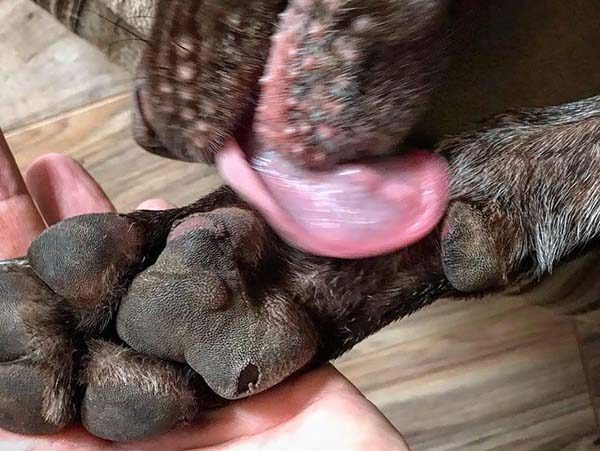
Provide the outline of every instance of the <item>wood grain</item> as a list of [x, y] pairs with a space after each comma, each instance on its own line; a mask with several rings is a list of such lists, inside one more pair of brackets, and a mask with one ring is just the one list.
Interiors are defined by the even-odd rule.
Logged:
[[596, 428], [586, 383], [571, 322], [544, 310], [533, 308], [517, 299], [496, 298], [478, 302], [463, 303], [454, 301], [444, 301], [375, 335], [357, 347], [338, 363], [339, 368], [379, 407], [406, 436], [414, 450], [534, 450], [593, 449]]
[[98, 181], [120, 211], [129, 211], [148, 198], [162, 197], [180, 206], [192, 202], [220, 185], [221, 181], [212, 168], [202, 164], [188, 164], [155, 156], [144, 151], [134, 143], [130, 130], [130, 100], [127, 94], [110, 98], [96, 104], [64, 114], [58, 117], [8, 133], [7, 139], [21, 168], [25, 169], [36, 157], [52, 152], [68, 154], [81, 163]]
[[6, 131], [95, 101], [110, 95], [128, 90], [130, 85], [130, 74], [110, 63], [101, 52], [68, 31], [48, 14], [29, 0], [0, 0], [0, 126]]

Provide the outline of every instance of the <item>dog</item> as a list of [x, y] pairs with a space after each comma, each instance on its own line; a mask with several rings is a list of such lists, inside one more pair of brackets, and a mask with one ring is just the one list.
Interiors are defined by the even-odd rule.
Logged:
[[[600, 96], [499, 113], [472, 126], [463, 122], [446, 138], [419, 132], [419, 122], [447, 91], [443, 86], [457, 48], [457, 24], [475, 24], [485, 7], [463, 0], [203, 0], [159, 0], [145, 4], [158, 19], [148, 37], [143, 37], [135, 86], [135, 138], [141, 146], [154, 153], [183, 160], [215, 162], [230, 184], [185, 207], [161, 212], [140, 211], [128, 214], [93, 214], [72, 218], [48, 228], [30, 246], [26, 259], [3, 266], [0, 290], [6, 301], [6, 335], [0, 354], [6, 364], [0, 367], [0, 390], [13, 392], [13, 397], [0, 397], [0, 428], [27, 434], [54, 433], [79, 418], [87, 430], [99, 437], [120, 441], [146, 438], [193, 419], [199, 412], [264, 391], [296, 373], [337, 357], [377, 330], [442, 298], [479, 297], [549, 273], [554, 267], [595, 244], [600, 228]], [[37, 1], [84, 37], [97, 29], [85, 23], [88, 1]], [[405, 150], [419, 143], [437, 147], [435, 153]], [[111, 8], [97, 0], [105, 19]]]

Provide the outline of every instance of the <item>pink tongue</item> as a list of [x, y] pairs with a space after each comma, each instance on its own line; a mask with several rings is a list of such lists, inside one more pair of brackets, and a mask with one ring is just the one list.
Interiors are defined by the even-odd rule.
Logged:
[[235, 141], [230, 141], [217, 156], [217, 165], [226, 182], [265, 216], [271, 226], [288, 242], [313, 254], [342, 258], [361, 258], [385, 253], [410, 245], [427, 235], [436, 225], [445, 211], [448, 187], [447, 167], [442, 159], [430, 153], [417, 151], [381, 163], [342, 165], [331, 171], [317, 172], [296, 168], [276, 152], [264, 152], [254, 157], [251, 168], [239, 146]]

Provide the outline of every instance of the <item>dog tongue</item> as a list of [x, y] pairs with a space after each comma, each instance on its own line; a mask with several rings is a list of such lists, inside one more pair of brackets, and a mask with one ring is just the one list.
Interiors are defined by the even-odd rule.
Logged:
[[448, 185], [447, 167], [442, 159], [428, 152], [415, 151], [381, 163], [341, 165], [330, 171], [311, 171], [293, 166], [277, 152], [267, 151], [254, 155], [251, 166], [236, 141], [229, 141], [217, 156], [217, 165], [226, 182], [264, 215], [271, 226], [290, 244], [317, 255], [342, 258], [362, 258], [390, 252], [409, 245], [424, 237], [437, 225], [446, 208]]

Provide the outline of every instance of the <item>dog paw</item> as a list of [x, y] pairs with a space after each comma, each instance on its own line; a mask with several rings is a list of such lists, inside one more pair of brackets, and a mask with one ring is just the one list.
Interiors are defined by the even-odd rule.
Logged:
[[441, 254], [445, 275], [454, 287], [463, 292], [476, 292], [502, 289], [550, 273], [557, 264], [581, 253], [600, 236], [600, 223], [597, 219], [600, 212], [600, 183], [594, 175], [600, 170], [597, 129], [600, 112], [597, 97], [562, 106], [518, 111], [501, 115], [481, 125], [478, 130], [450, 138], [441, 144], [440, 150], [449, 160], [452, 177], [450, 205], [441, 235]]
[[3, 428], [20, 433], [44, 434], [57, 431], [73, 419], [74, 380], [74, 345], [70, 334], [73, 329], [73, 324], [65, 313], [58, 297], [26, 267], [0, 272], [0, 296], [4, 302], [0, 321], [0, 335], [2, 339], [0, 351], [0, 424]]
[[136, 440], [164, 432], [227, 400], [242, 398], [268, 389], [311, 362], [318, 346], [314, 326], [298, 304], [275, 287], [278, 275], [286, 272], [281, 260], [271, 259], [273, 240], [262, 220], [252, 211], [240, 205], [219, 205], [209, 199], [187, 208], [158, 212], [137, 212], [129, 215], [95, 214], [72, 218], [50, 227], [33, 242], [28, 251], [28, 265], [14, 266], [0, 274], [0, 289], [5, 307], [0, 318], [0, 361], [0, 427], [15, 432], [32, 434], [53, 433], [78, 418], [92, 434], [109, 440]]

